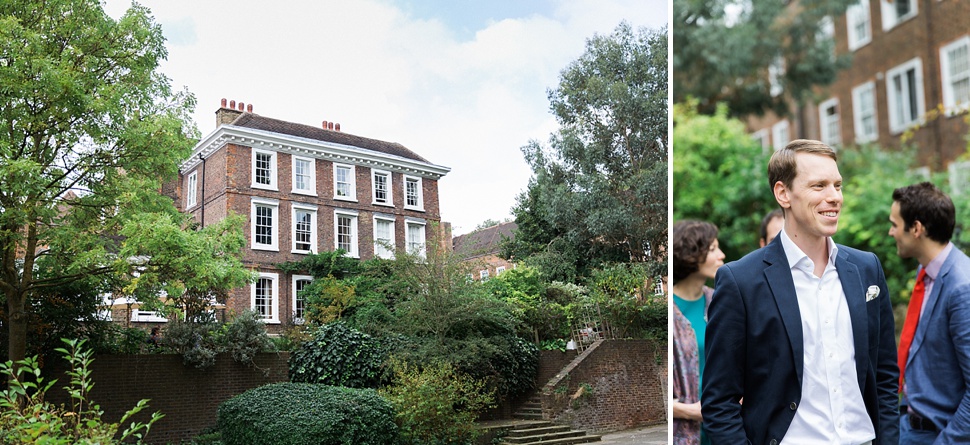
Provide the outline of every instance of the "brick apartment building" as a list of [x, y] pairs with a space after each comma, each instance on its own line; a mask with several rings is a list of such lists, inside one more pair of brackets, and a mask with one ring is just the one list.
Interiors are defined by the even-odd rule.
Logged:
[[836, 54], [851, 54], [852, 66], [840, 72], [832, 85], [817, 90], [815, 103], [803, 110], [797, 110], [793, 102], [790, 111], [794, 117], [780, 118], [771, 114], [748, 119], [748, 127], [763, 146], [777, 149], [798, 136], [821, 140], [835, 146], [874, 142], [883, 147], [900, 147], [904, 132], [918, 127], [909, 143], [918, 147], [918, 163], [935, 170], [965, 166], [963, 162], [950, 164], [966, 151], [968, 127], [964, 119], [970, 106], [970, 0], [860, 0], [843, 15], [834, 19], [829, 30], [834, 34]]
[[515, 264], [499, 256], [503, 239], [507, 238], [512, 239], [517, 226], [515, 222], [505, 222], [496, 225], [484, 228], [462, 235], [453, 238], [453, 250], [464, 262], [473, 264], [473, 271], [470, 277], [474, 280], [484, 281], [499, 275], [507, 270], [515, 268]]
[[[431, 231], [440, 230], [438, 180], [451, 169], [434, 164], [402, 145], [341, 132], [339, 124], [324, 121], [320, 127], [283, 121], [252, 113], [252, 106], [224, 100], [216, 113], [216, 129], [198, 142], [189, 158], [180, 165], [179, 182], [166, 186], [164, 192], [174, 198], [178, 209], [191, 213], [204, 226], [218, 221], [231, 212], [248, 216], [244, 230], [247, 241], [241, 261], [259, 275], [255, 283], [232, 291], [224, 308], [234, 314], [250, 307], [260, 313], [272, 333], [283, 323], [302, 317], [303, 306], [295, 295], [312, 277], [302, 274], [287, 274], [275, 264], [301, 260], [309, 254], [344, 249], [348, 256], [367, 260], [374, 257], [391, 258], [399, 248], [423, 254], [427, 241], [438, 238]], [[134, 322], [164, 321], [151, 313], [139, 313], [136, 308], [129, 319]]]

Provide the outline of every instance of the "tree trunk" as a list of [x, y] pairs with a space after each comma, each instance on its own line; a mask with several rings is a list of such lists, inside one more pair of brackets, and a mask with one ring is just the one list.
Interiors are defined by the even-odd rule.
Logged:
[[8, 339], [8, 360], [15, 362], [22, 360], [26, 357], [27, 329], [28, 325], [27, 315], [25, 309], [25, 295], [14, 290], [8, 290], [6, 293], [8, 320], [9, 324]]

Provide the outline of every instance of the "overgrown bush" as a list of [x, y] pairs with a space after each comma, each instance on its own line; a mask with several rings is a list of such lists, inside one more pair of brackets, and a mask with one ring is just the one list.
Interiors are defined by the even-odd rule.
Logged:
[[475, 426], [475, 421], [480, 411], [494, 406], [494, 393], [486, 389], [485, 383], [458, 372], [450, 364], [432, 364], [420, 369], [402, 362], [395, 362], [394, 383], [380, 391], [394, 407], [403, 445], [462, 445], [471, 444], [479, 433]]
[[397, 443], [398, 428], [394, 420], [394, 411], [390, 403], [371, 389], [359, 389], [302, 383], [276, 383], [252, 389], [221, 404], [218, 411], [218, 425], [225, 445], [304, 445], [309, 444], [332, 445], [385, 445]]
[[213, 337], [213, 332], [218, 327], [213, 323], [201, 323], [173, 321], [167, 325], [162, 341], [162, 345], [183, 356], [183, 363], [187, 366], [192, 366], [198, 369], [205, 369], [215, 364], [215, 358], [220, 349]]
[[376, 388], [383, 382], [385, 373], [384, 367], [387, 356], [385, 349], [377, 339], [347, 326], [342, 322], [335, 322], [320, 327], [314, 334], [313, 339], [302, 344], [300, 348], [290, 354], [289, 369], [289, 377], [292, 382], [312, 383], [359, 388]]
[[266, 329], [257, 312], [248, 309], [225, 325], [225, 330], [220, 342], [228, 353], [229, 352], [235, 361], [243, 364], [252, 365], [255, 357], [259, 352], [272, 351], [275, 347], [267, 334]]
[[91, 349], [84, 349], [84, 340], [64, 340], [68, 348], [58, 348], [70, 364], [70, 384], [65, 387], [71, 398], [70, 406], [57, 406], [45, 401], [46, 394], [57, 381], [45, 382], [36, 356], [18, 362], [16, 366], [10, 361], [0, 364], [0, 378], [8, 383], [6, 389], [0, 393], [0, 443], [7, 444], [81, 445], [94, 444], [118, 444], [135, 440], [137, 444], [163, 414], [155, 412], [148, 423], [133, 422], [124, 430], [119, 429], [134, 415], [147, 407], [148, 400], [140, 400], [135, 407], [125, 413], [117, 424], [106, 422], [101, 418], [103, 411], [89, 399], [89, 393], [94, 384], [90, 379]]

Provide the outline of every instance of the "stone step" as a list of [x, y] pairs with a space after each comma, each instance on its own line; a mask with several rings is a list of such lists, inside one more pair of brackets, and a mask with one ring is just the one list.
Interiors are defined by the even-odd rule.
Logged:
[[536, 420], [543, 420], [541, 412], [517, 412], [513, 414], [513, 418], [517, 419]]
[[570, 430], [569, 426], [563, 425], [550, 425], [546, 426], [541, 426], [530, 428], [513, 429], [509, 431], [508, 437], [524, 437], [569, 431]]
[[499, 444], [506, 445], [569, 445], [586, 443], [599, 442], [601, 441], [601, 436], [595, 435], [587, 435], [583, 436], [536, 441], [532, 442], [509, 442], [508, 439], [505, 439]]
[[525, 436], [520, 436], [516, 437], [510, 436], [505, 437], [505, 441], [511, 444], [547, 443], [549, 441], [561, 439], [571, 439], [587, 435], [584, 431], [569, 430], [568, 427], [565, 431], [551, 432]]

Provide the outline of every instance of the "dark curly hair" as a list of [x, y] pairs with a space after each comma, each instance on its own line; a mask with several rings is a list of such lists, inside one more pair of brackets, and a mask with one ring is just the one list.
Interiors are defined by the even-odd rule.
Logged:
[[718, 228], [712, 223], [694, 220], [680, 220], [673, 225], [673, 241], [672, 245], [673, 261], [673, 278], [674, 284], [698, 271], [700, 265], [706, 261], [711, 245], [716, 241], [718, 234]]

